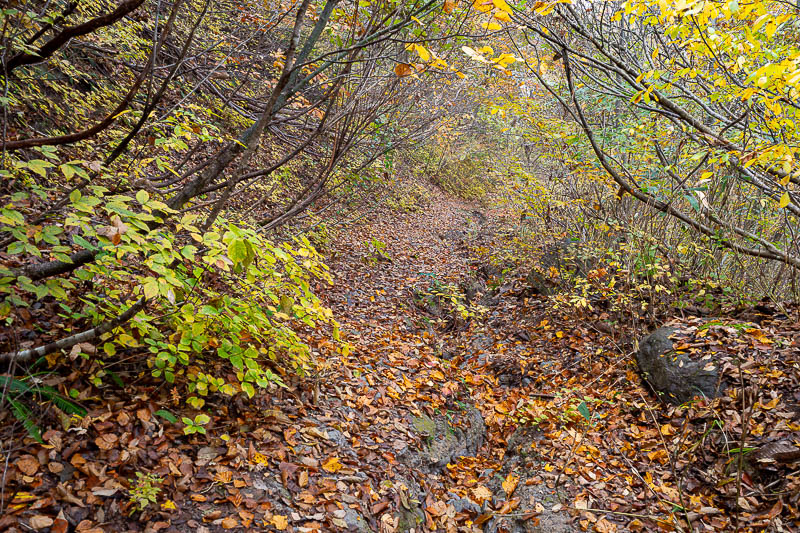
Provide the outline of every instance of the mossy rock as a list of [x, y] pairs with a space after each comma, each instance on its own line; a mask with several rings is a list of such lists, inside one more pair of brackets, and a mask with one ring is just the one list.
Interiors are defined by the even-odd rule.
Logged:
[[453, 423], [443, 416], [432, 418], [426, 415], [412, 417], [410, 423], [415, 432], [423, 437], [423, 447], [421, 451], [421, 466], [438, 470], [443, 468], [449, 463], [461, 456], [474, 455], [483, 443], [485, 437], [486, 429], [482, 416], [476, 408], [469, 406], [465, 410], [451, 414]]

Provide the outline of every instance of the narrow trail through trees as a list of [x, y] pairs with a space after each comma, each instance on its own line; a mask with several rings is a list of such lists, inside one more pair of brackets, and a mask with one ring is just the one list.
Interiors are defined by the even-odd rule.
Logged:
[[[335, 457], [344, 470], [353, 470], [347, 479], [370, 480], [379, 492], [362, 512], [348, 511], [343, 519], [357, 520], [366, 515], [374, 528], [407, 530], [417, 527], [455, 531], [467, 516], [478, 517], [474, 524], [493, 532], [503, 527], [518, 531], [570, 531], [568, 516], [555, 514], [550, 509], [563, 507], [541, 477], [527, 474], [520, 459], [506, 460], [516, 452], [506, 453], [505, 394], [492, 371], [510, 355], [494, 353], [496, 335], [501, 350], [519, 351], [520, 338], [500, 339], [499, 334], [517, 334], [530, 340], [520, 329], [510, 330], [501, 301], [502, 291], [488, 289], [471, 247], [478, 243], [490, 245], [500, 214], [486, 212], [435, 191], [430, 207], [414, 213], [375, 217], [360, 227], [349, 229], [336, 244], [331, 266], [335, 282], [326, 299], [341, 323], [343, 335], [354, 347], [348, 357], [333, 362], [328, 358], [320, 383], [318, 411], [336, 440]], [[441, 299], [455, 298], [456, 287], [462, 287], [475, 304], [483, 301], [481, 317], [448, 316]], [[517, 448], [530, 447], [539, 435], [517, 435]], [[506, 368], [519, 385], [523, 369]], [[376, 258], [374, 249], [376, 241], [385, 245]]]

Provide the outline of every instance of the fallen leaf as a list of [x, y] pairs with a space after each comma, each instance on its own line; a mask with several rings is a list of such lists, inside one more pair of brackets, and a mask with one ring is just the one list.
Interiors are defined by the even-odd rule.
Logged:
[[472, 491], [473, 496], [480, 502], [486, 501], [487, 500], [491, 500], [492, 494], [490, 490], [481, 484], [480, 486], [473, 488]]
[[34, 529], [41, 529], [48, 528], [53, 525], [54, 521], [51, 517], [46, 516], [42, 515], [37, 515], [32, 517], [29, 521], [29, 526]]
[[236, 527], [240, 524], [237, 518], [230, 516], [225, 518], [221, 521], [221, 526], [225, 529], [231, 529]]
[[273, 515], [270, 521], [275, 527], [276, 529], [281, 530], [285, 530], [288, 526], [288, 520], [286, 516], [282, 515]]
[[511, 496], [518, 484], [519, 480], [519, 476], [514, 475], [512, 471], [502, 483], [502, 489], [506, 492], [507, 496]]
[[343, 465], [339, 461], [339, 457], [333, 456], [328, 459], [322, 464], [322, 468], [326, 471], [331, 473], [335, 473], [343, 468]]
[[32, 455], [24, 455], [17, 460], [15, 464], [20, 471], [24, 474], [28, 476], [32, 476], [39, 470], [40, 464], [36, 457]]

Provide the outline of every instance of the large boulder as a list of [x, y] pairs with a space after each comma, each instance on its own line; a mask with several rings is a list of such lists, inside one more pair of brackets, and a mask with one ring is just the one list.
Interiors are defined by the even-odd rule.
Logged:
[[688, 354], [675, 350], [672, 337], [679, 329], [675, 327], [662, 327], [649, 334], [640, 342], [637, 357], [639, 367], [644, 377], [661, 399], [678, 404], [691, 400], [694, 396], [718, 397], [722, 390], [718, 366], [707, 359], [691, 359]]

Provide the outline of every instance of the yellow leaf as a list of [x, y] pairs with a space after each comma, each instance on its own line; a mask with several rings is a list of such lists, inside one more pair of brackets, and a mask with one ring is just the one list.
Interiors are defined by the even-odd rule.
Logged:
[[473, 8], [480, 12], [486, 13], [492, 10], [492, 4], [491, 0], [478, 0], [473, 4]]
[[499, 23], [493, 22], [489, 22], [487, 23], [482, 23], [482, 27], [485, 29], [492, 31], [499, 30], [502, 28]]
[[503, 11], [498, 11], [500, 12], [495, 12], [493, 15], [495, 19], [500, 20], [506, 22], [510, 22], [510, 15], [507, 13]]
[[505, 0], [492, 0], [493, 5], [498, 9], [499, 9], [509, 14], [513, 13], [510, 7]]
[[785, 208], [790, 202], [790, 196], [788, 191], [786, 191], [781, 197], [779, 203], [779, 207], [781, 208]]
[[512, 473], [510, 473], [507, 477], [502, 483], [502, 488], [506, 493], [509, 498], [516, 488], [520, 478]]
[[338, 457], [334, 456], [331, 457], [322, 464], [322, 468], [327, 472], [334, 473], [338, 471], [344, 467], [339, 461]]
[[163, 510], [176, 510], [177, 508], [175, 504], [172, 500], [168, 500], [161, 504], [162, 511]]
[[275, 527], [276, 529], [281, 530], [285, 530], [288, 526], [288, 520], [286, 516], [282, 515], [273, 515], [270, 521]]
[[415, 47], [417, 52], [422, 60], [426, 62], [430, 60], [431, 57], [429, 52], [422, 46], [420, 45], [416, 45]]

